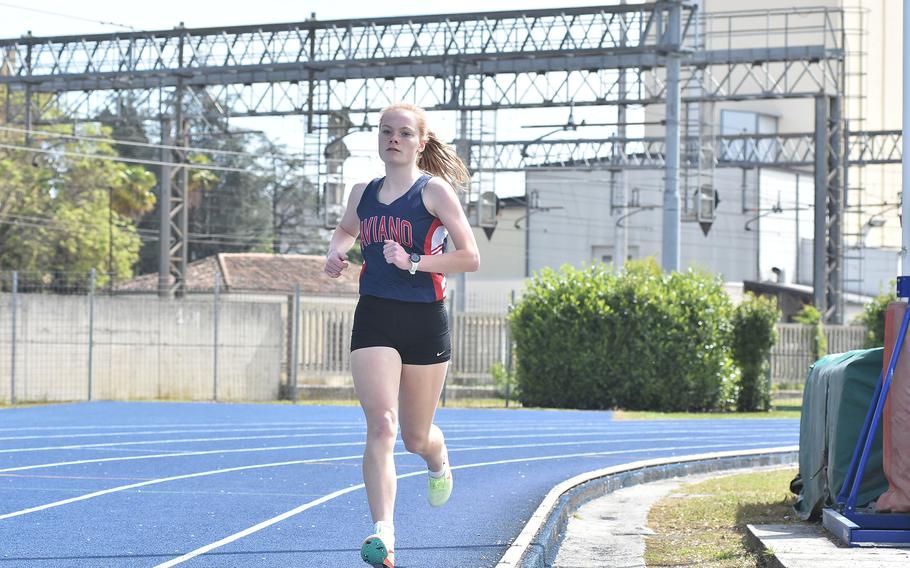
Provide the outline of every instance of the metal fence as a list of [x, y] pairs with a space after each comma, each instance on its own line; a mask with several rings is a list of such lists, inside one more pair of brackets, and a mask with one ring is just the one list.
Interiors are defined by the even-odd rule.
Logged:
[[[473, 395], [484, 388], [491, 394], [495, 391], [490, 369], [497, 363], [511, 370], [510, 336], [507, 321], [507, 314], [491, 312], [453, 313], [451, 324], [453, 343], [453, 356], [449, 388], [475, 389]], [[301, 382], [308, 383], [323, 381], [337, 388], [345, 381], [349, 373], [349, 340], [352, 322], [348, 308], [328, 307], [322, 304], [312, 304], [303, 309], [303, 319], [306, 323], [302, 341], [303, 361]], [[815, 362], [814, 327], [800, 324], [778, 324], [778, 341], [771, 353], [771, 382], [781, 388], [800, 388], [805, 381], [809, 367]], [[864, 326], [833, 326], [825, 326], [828, 353], [836, 353], [863, 348], [866, 330]]]
[[[304, 298], [300, 309], [299, 358], [297, 383], [302, 397], [345, 398], [353, 396], [350, 375], [350, 340], [353, 323], [354, 300], [314, 300]], [[468, 312], [453, 312], [450, 319], [453, 355], [446, 387], [446, 395], [456, 397], [497, 397], [491, 370], [496, 363], [508, 368], [511, 362], [509, 348], [511, 340], [505, 315], [500, 313]]]
[[[183, 299], [160, 299], [155, 295], [119, 295], [95, 287], [93, 277], [51, 280], [22, 273], [0, 273], [0, 401], [28, 402], [103, 399], [273, 400], [280, 397], [321, 398], [353, 398], [349, 352], [355, 298], [300, 298], [300, 294], [284, 295], [220, 293], [217, 281], [208, 291], [189, 292]], [[451, 312], [453, 356], [446, 392], [451, 397], [497, 397], [492, 370], [497, 363], [511, 370], [512, 341], [504, 312]], [[779, 338], [771, 357], [772, 383], [785, 387], [800, 387], [814, 358], [814, 328], [796, 324], [778, 324]], [[840, 352], [862, 347], [866, 328], [859, 326], [827, 326], [828, 352]]]
[[[805, 381], [808, 369], [816, 361], [814, 345], [816, 329], [812, 326], [799, 324], [777, 324], [778, 340], [771, 353], [771, 371], [772, 383], [785, 388], [801, 388]], [[839, 353], [862, 348], [865, 340], [866, 328], [862, 326], [831, 325], [824, 328], [827, 341], [827, 353]]]

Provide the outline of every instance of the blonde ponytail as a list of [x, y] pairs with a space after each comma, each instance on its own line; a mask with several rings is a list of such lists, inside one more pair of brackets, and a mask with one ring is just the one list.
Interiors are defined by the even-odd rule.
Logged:
[[428, 131], [424, 150], [418, 158], [418, 166], [421, 170], [444, 179], [450, 183], [457, 190], [467, 188], [470, 182], [470, 174], [466, 166], [452, 147], [439, 140], [433, 132]]

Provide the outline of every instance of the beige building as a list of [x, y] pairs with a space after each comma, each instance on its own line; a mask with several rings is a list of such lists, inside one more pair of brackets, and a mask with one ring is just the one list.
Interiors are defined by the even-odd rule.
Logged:
[[[704, 49], [791, 47], [809, 45], [844, 46], [846, 54], [844, 116], [851, 131], [900, 129], [902, 22], [901, 3], [891, 0], [821, 1], [795, 0], [739, 1], [701, 0], [701, 10], [709, 15], [698, 30]], [[693, 211], [693, 189], [707, 182], [717, 190], [720, 200], [711, 232], [705, 236], [696, 222], [681, 223], [681, 266], [705, 269], [731, 282], [772, 280], [811, 286], [814, 227], [814, 177], [812, 168], [716, 168], [707, 158], [701, 172], [681, 172], [680, 188], [684, 210]], [[537, 202], [528, 237], [531, 272], [568, 262], [578, 267], [596, 260], [613, 261], [619, 218], [613, 194], [618, 181], [605, 171], [575, 171], [527, 172], [527, 189]], [[880, 293], [896, 275], [901, 234], [897, 215], [900, 186], [900, 165], [850, 167], [845, 222], [845, 291], [868, 295]], [[719, 134], [813, 133], [815, 125], [815, 98], [782, 98], [682, 105], [680, 120], [708, 143]], [[628, 212], [636, 212], [622, 222], [628, 237], [627, 257], [661, 256], [663, 170], [638, 170], [625, 172]], [[777, 79], [760, 66], [741, 66], [725, 78], [721, 70], [714, 76], [730, 82], [760, 82], [765, 87]], [[649, 123], [665, 119], [663, 104], [630, 108], [628, 120]], [[806, 67], [795, 64], [783, 77], [786, 82], [806, 81]], [[663, 127], [652, 125], [638, 131], [638, 135], [663, 136]]]

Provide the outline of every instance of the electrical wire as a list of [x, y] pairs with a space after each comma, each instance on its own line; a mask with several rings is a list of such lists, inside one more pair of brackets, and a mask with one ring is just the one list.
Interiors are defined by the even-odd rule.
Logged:
[[256, 154], [248, 152], [223, 150], [208, 148], [159, 144], [126, 140], [122, 139], [75, 135], [66, 134], [34, 129], [28, 129], [5, 126], [0, 126], [0, 131], [12, 132], [38, 136], [67, 139], [97, 143], [115, 144], [125, 146], [159, 149], [166, 149], [199, 153], [234, 156], [265, 158], [286, 158], [290, 156], [278, 154]]
[[[20, 215], [8, 213], [6, 214], [0, 214], [0, 219], [6, 218], [27, 223], [31, 226], [39, 227], [52, 228], [59, 227], [60, 223], [56, 218], [47, 216]], [[238, 242], [260, 239], [264, 235], [255, 232], [245, 233], [200, 233], [188, 232], [188, 236], [192, 238], [203, 239], [211, 238], [218, 239], [233, 239]], [[159, 232], [157, 229], [149, 229], [138, 227], [133, 227], [137, 233], [153, 236], [157, 236]], [[103, 223], [78, 222], [74, 225], [90, 228], [102, 227]], [[129, 223], [124, 223], [121, 219], [113, 223], [119, 227], [129, 226]]]
[[[271, 242], [277, 238], [284, 244], [293, 246], [300, 245], [312, 245], [313, 241], [301, 240], [288, 240], [279, 235], [275, 236], [266, 233], [255, 237], [245, 238], [202, 238], [190, 236], [185, 240], [189, 243], [228, 246], [249, 246]], [[62, 226], [58, 223], [38, 222], [18, 220], [6, 220], [0, 217], [0, 225], [4, 225], [42, 229], [63, 232], [68, 232], [72, 230], [72, 226]], [[136, 233], [142, 243], [157, 242], [161, 239], [156, 231], [136, 229]], [[99, 229], [105, 229], [102, 225], [86, 223], [79, 223], [83, 226]]]
[[[90, 142], [157, 149], [168, 149], [178, 151], [185, 151], [203, 154], [225, 155], [263, 159], [279, 159], [285, 161], [300, 160], [306, 162], [306, 153], [302, 151], [292, 152], [288, 154], [277, 154], [273, 152], [260, 154], [248, 152], [224, 150], [202, 147], [169, 145], [149, 142], [139, 142], [130, 140], [59, 133], [45, 130], [29, 129], [6, 126], [0, 126], [0, 131], [5, 131], [29, 135], [67, 139]], [[350, 157], [373, 157], [373, 153], [353, 153], [349, 148]]]
[[0, 2], [0, 6], [26, 11], [61, 17], [81, 21], [119, 27], [135, 31], [139, 31], [138, 29], [132, 26], [107, 21], [99, 20], [66, 14], [58, 12], [23, 6], [6, 2]]
[[246, 173], [253, 176], [262, 177], [265, 175], [251, 171], [247, 169], [189, 163], [171, 162], [133, 158], [128, 158], [117, 156], [108, 156], [63, 150], [52, 150], [0, 143], [0, 148], [42, 154], [58, 155], [119, 162], [149, 165], [180, 167], [185, 167], [189, 169]]

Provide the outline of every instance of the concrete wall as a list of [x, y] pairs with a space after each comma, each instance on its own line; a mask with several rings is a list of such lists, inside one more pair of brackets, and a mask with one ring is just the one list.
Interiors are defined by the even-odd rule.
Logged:
[[[168, 301], [139, 297], [96, 297], [91, 358], [92, 397], [96, 399], [173, 399], [206, 400], [215, 397], [214, 307], [212, 299]], [[18, 401], [84, 400], [89, 397], [89, 297], [42, 294], [18, 294], [16, 337], [16, 397]], [[220, 302], [218, 329], [218, 400], [273, 400], [278, 398], [283, 356], [282, 303]], [[11, 297], [7, 293], [0, 301], [0, 400], [10, 400], [12, 337], [10, 310]]]

